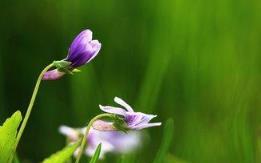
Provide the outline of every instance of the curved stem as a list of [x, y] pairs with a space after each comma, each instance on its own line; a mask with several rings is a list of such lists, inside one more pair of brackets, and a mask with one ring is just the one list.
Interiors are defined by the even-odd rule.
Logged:
[[88, 124], [83, 138], [82, 139], [80, 147], [80, 150], [78, 154], [77, 155], [75, 163], [79, 163], [81, 157], [84, 150], [85, 146], [87, 146], [87, 137], [91, 128], [91, 127], [96, 120], [106, 117], [113, 117], [113, 114], [112, 114], [104, 113], [106, 114], [102, 114], [98, 115], [91, 119], [91, 120]]
[[[13, 151], [14, 150], [15, 151], [18, 145], [24, 130], [26, 126], [27, 122], [29, 118], [35, 101], [36, 96], [38, 92], [40, 84], [42, 80], [43, 76], [45, 73], [46, 72], [52, 67], [53, 67], [53, 63], [51, 64], [50, 64], [43, 69], [38, 78], [35, 86], [33, 92], [30, 102], [28, 107], [24, 118], [18, 133], [17, 136], [16, 141], [14, 147]], [[9, 160], [12, 161], [12, 158]]]

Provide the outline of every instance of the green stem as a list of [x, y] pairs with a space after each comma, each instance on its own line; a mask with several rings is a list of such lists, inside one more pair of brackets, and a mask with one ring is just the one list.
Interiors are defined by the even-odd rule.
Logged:
[[[15, 152], [20, 140], [27, 123], [28, 120], [30, 116], [35, 100], [36, 97], [39, 89], [40, 84], [45, 73], [46, 72], [52, 67], [53, 67], [53, 63], [51, 64], [50, 64], [43, 69], [38, 78], [35, 86], [33, 92], [30, 102], [28, 107], [24, 118], [18, 133], [17, 136], [16, 140], [13, 151]], [[9, 161], [12, 162], [12, 155], [11, 158], [10, 157]]]
[[83, 138], [82, 139], [80, 147], [80, 150], [76, 158], [76, 159], [75, 163], [79, 163], [81, 157], [84, 150], [85, 146], [87, 146], [87, 137], [91, 128], [91, 127], [96, 120], [106, 117], [113, 117], [113, 115], [111, 114], [104, 113], [106, 114], [102, 114], [98, 115], [91, 119], [91, 120], [88, 124]]

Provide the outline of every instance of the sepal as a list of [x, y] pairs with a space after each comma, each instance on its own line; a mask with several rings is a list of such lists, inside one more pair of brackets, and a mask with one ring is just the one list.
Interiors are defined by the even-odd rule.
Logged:
[[66, 69], [70, 68], [71, 62], [65, 61], [66, 60], [62, 60], [58, 61], [53, 61], [54, 68], [55, 67], [58, 69], [62, 68], [60, 69], [66, 68]]
[[117, 130], [122, 131], [126, 133], [127, 133], [127, 132], [129, 129], [127, 124], [122, 117], [115, 115], [113, 118], [113, 125]]
[[55, 68], [56, 66], [56, 69], [60, 72], [65, 72], [63, 73], [74, 75], [72, 74], [77, 73], [81, 71], [78, 69], [72, 68], [71, 64], [73, 63], [71, 62], [70, 62], [63, 60], [59, 60], [61, 61], [54, 61], [53, 64]]

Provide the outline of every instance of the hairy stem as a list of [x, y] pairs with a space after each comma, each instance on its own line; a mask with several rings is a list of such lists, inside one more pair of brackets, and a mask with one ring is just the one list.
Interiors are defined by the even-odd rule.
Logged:
[[104, 113], [106, 114], [102, 114], [98, 115], [91, 119], [91, 120], [88, 124], [83, 138], [82, 139], [79, 152], [77, 155], [75, 163], [79, 163], [81, 157], [84, 150], [85, 146], [87, 146], [87, 137], [91, 128], [91, 127], [96, 120], [107, 117], [110, 118], [114, 116], [111, 114]]
[[[33, 92], [31, 99], [29, 104], [24, 118], [18, 133], [17, 136], [16, 140], [13, 151], [15, 152], [20, 140], [27, 123], [27, 122], [29, 118], [35, 101], [39, 88], [40, 84], [45, 73], [46, 72], [52, 67], [53, 67], [53, 63], [51, 64], [50, 64], [43, 69], [38, 78], [35, 86]], [[12, 162], [12, 157], [13, 159], [12, 155], [11, 158], [10, 157], [9, 162]]]

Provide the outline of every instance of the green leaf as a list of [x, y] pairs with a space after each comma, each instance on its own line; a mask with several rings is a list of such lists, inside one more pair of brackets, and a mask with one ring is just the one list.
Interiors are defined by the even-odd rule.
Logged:
[[101, 142], [96, 149], [96, 150], [92, 158], [91, 157], [90, 163], [96, 163], [96, 162], [99, 158], [101, 150]]
[[79, 142], [77, 143], [76, 143], [72, 145], [70, 145], [64, 148], [60, 151], [59, 151], [54, 154], [53, 154], [48, 158], [43, 161], [43, 163], [63, 163], [68, 160], [69, 160], [71, 156], [72, 156], [74, 152], [77, 148], [79, 146]]
[[13, 149], [16, 139], [17, 130], [22, 119], [22, 116], [20, 111], [16, 111], [11, 117], [6, 120], [2, 126], [0, 126], [0, 162], [2, 163], [6, 163], [13, 152], [14, 152]]
[[167, 156], [168, 151], [171, 144], [171, 142], [173, 135], [174, 127], [173, 122], [173, 118], [172, 120], [171, 118], [167, 120], [164, 127], [164, 130], [162, 142], [155, 159], [153, 163], [160, 163], [164, 162], [164, 161]]

